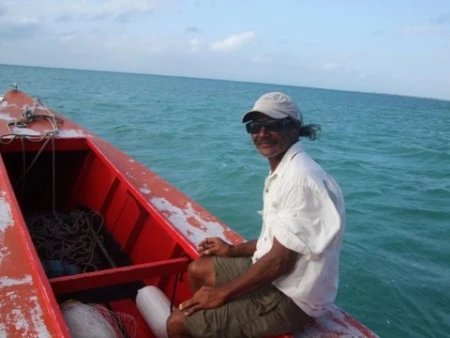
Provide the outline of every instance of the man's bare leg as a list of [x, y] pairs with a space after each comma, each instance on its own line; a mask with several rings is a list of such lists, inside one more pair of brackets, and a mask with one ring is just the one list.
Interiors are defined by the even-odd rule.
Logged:
[[171, 338], [190, 338], [191, 336], [189, 335], [187, 330], [186, 330], [184, 322], [185, 316], [179, 309], [174, 309], [174, 310], [170, 316], [167, 321], [167, 329], [168, 337]]
[[[213, 263], [211, 257], [201, 257], [191, 262], [188, 268], [188, 282], [193, 294], [199, 290], [203, 285], [215, 285], [215, 273]], [[190, 338], [184, 324], [185, 315], [178, 309], [176, 307], [167, 320], [167, 331], [169, 338]]]
[[202, 257], [198, 259], [191, 262], [188, 268], [188, 282], [192, 292], [193, 293], [197, 292], [202, 286], [215, 286], [215, 272], [213, 262], [211, 257]]

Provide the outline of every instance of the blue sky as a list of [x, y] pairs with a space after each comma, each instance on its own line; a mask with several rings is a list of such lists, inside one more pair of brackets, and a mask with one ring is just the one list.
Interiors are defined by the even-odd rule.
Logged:
[[67, 0], [0, 0], [0, 63], [135, 72], [287, 84], [325, 88], [398, 94], [450, 99], [450, 0], [333, 1], [281, 0], [277, 1], [135, 0]]

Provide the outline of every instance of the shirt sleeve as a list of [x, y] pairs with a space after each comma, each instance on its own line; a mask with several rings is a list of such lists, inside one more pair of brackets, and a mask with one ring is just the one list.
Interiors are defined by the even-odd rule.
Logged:
[[339, 232], [342, 226], [342, 220], [333, 202], [330, 197], [310, 187], [301, 185], [294, 185], [282, 198], [278, 208], [267, 215], [267, 222], [273, 235], [284, 247], [302, 254], [308, 259], [318, 259]]

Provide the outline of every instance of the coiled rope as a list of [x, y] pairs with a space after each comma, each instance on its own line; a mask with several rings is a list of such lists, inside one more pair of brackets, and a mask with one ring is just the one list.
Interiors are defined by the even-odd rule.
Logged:
[[100, 233], [104, 223], [103, 217], [99, 214], [95, 212], [86, 212], [75, 209], [68, 214], [58, 213], [41, 213], [35, 214], [26, 218], [27, 224], [36, 249], [41, 259], [50, 260], [61, 260], [68, 264], [74, 264], [80, 267], [83, 272], [94, 271], [98, 269], [95, 257], [95, 250], [97, 246], [96, 236], [100, 241], [104, 241]]

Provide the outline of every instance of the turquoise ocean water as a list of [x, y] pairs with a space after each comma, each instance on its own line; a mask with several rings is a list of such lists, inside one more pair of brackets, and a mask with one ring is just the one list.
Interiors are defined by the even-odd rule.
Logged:
[[322, 127], [321, 139], [312, 142], [304, 140], [304, 146], [319, 163], [338, 180], [345, 194], [348, 219], [341, 261], [341, 280], [336, 304], [383, 337], [450, 337], [450, 102], [399, 96], [338, 91], [288, 86], [134, 74], [10, 66], [0, 65], [0, 93], [6, 92], [12, 82], [18, 82], [20, 89], [43, 100], [48, 106], [109, 141], [163, 177], [248, 239], [258, 236], [260, 219], [256, 212], [261, 208], [263, 184], [269, 165], [255, 150], [240, 121], [242, 115], [261, 94], [270, 91], [283, 91], [299, 101], [306, 123], [319, 123]]

